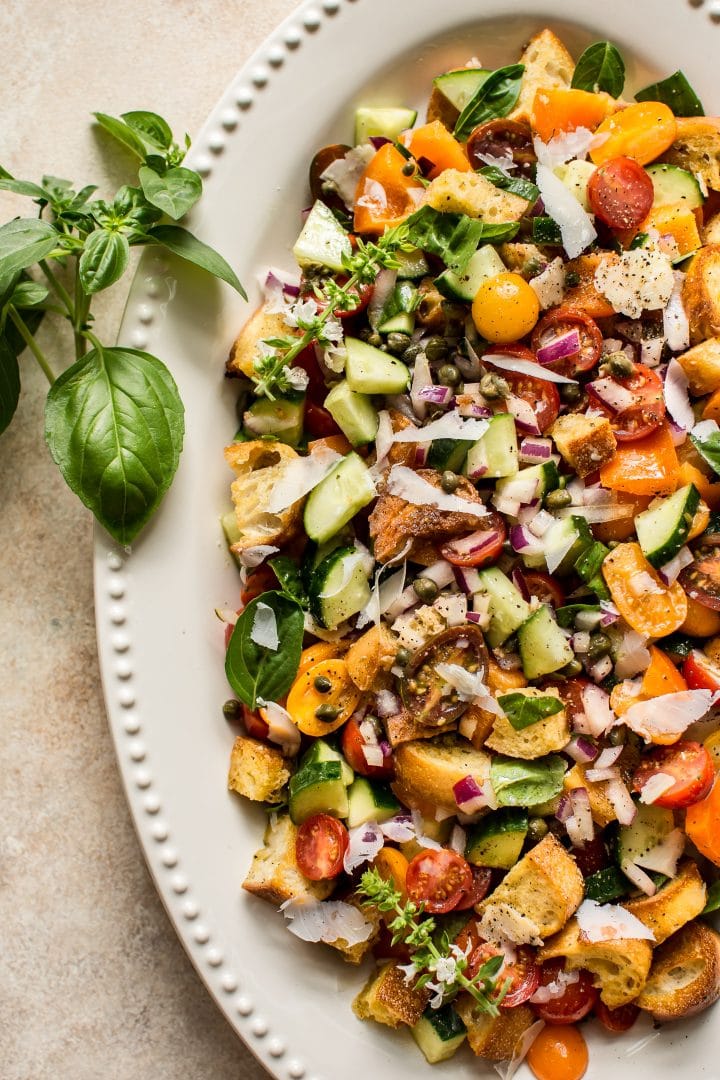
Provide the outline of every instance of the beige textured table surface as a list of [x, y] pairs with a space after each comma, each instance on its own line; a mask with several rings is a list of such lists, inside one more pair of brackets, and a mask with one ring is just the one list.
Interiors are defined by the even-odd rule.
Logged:
[[[124, 799], [105, 716], [96, 655], [92, 587], [92, 529], [90, 516], [65, 488], [50, 459], [42, 438], [42, 413], [46, 383], [27, 353], [22, 360], [23, 394], [14, 423], [0, 439], [0, 653], [3, 677], [0, 695], [0, 956], [0, 1076], [5, 1080], [260, 1080], [267, 1075], [236, 1037], [207, 994], [175, 936], [148, 875]], [[91, 131], [89, 115], [93, 109], [115, 114], [142, 106], [163, 113], [176, 133], [196, 131], [236, 70], [275, 25], [296, 7], [288, 0], [2, 0], [0, 16], [3, 59], [0, 86], [0, 162], [14, 175], [38, 181], [44, 172], [101, 185], [101, 195], [124, 183], [123, 160]], [[111, 341], [118, 325], [129, 282], [126, 278], [97, 303], [99, 336]], [[27, 206], [0, 192], [1, 221]], [[57, 347], [46, 331], [42, 337], [52, 355]]]

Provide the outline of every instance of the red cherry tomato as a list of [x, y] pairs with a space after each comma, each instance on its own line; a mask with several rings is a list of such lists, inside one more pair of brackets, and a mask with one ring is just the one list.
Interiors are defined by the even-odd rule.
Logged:
[[362, 776], [380, 778], [390, 778], [395, 775], [392, 755], [386, 756], [382, 766], [369, 765], [363, 752], [364, 740], [360, 730], [360, 724], [352, 717], [345, 725], [342, 732], [342, 752], [346, 760], [354, 771]]
[[243, 721], [247, 734], [251, 737], [260, 740], [266, 740], [269, 732], [269, 726], [262, 718], [257, 711], [251, 710], [244, 704], [242, 706], [242, 715]]
[[538, 598], [541, 603], [548, 604], [555, 608], [562, 606], [565, 601], [565, 594], [559, 582], [548, 574], [538, 571], [523, 571], [522, 575], [527, 589], [530, 595]]
[[720, 610], [720, 535], [714, 533], [703, 537], [699, 546], [695, 552], [695, 560], [682, 570], [679, 580], [687, 595], [704, 606], [714, 610]]
[[536, 164], [536, 159], [530, 127], [527, 122], [504, 119], [494, 119], [475, 127], [468, 138], [466, 148], [469, 160], [474, 169], [481, 169], [487, 165], [486, 157], [506, 157], [511, 154], [515, 165], [519, 167], [521, 172], [526, 173]]
[[[534, 377], [493, 367], [490, 362], [486, 365], [493, 370], [509, 384], [511, 393], [528, 402], [533, 408], [539, 428], [542, 434], [549, 429], [559, 414], [560, 402], [558, 391], [554, 384]], [[525, 346], [514, 343], [497, 346], [497, 354], [507, 355], [536, 362], [535, 354]], [[499, 406], [499, 411], [508, 411], [504, 404]]]
[[581, 848], [573, 848], [572, 854], [584, 878], [610, 866], [610, 860], [606, 846], [601, 836], [597, 834]]
[[475, 567], [495, 562], [501, 552], [507, 535], [504, 519], [499, 514], [492, 512], [483, 521], [485, 527], [466, 537], [447, 542], [440, 547], [441, 556], [451, 564], [462, 567]]
[[706, 689], [713, 692], [720, 691], [720, 669], [703, 653], [698, 650], [693, 650], [684, 661], [682, 672], [689, 689]]
[[582, 312], [568, 305], [561, 306], [546, 313], [534, 329], [532, 336], [532, 348], [536, 353], [541, 348], [551, 343], [554, 339], [574, 330], [578, 332], [580, 347], [578, 352], [545, 366], [568, 377], [591, 369], [596, 366], [601, 355], [603, 339], [601, 331], [594, 320]]
[[[512, 1008], [524, 1003], [534, 994], [539, 984], [540, 969], [535, 960], [534, 950], [526, 946], [521, 946], [517, 949], [515, 961], [504, 966], [497, 980], [497, 987], [502, 987], [508, 979], [510, 984], [502, 1001], [503, 1008]], [[475, 978], [484, 964], [494, 957], [501, 954], [497, 947], [481, 938], [478, 931], [476, 919], [471, 921], [456, 938], [456, 943], [461, 951], [466, 953], [468, 961], [465, 975], [471, 979]]]
[[465, 859], [456, 852], [445, 849], [431, 849], [422, 852], [415, 856], [410, 863], [407, 872], [406, 887], [409, 897], [417, 903], [424, 902], [426, 912], [430, 914], [442, 914], [453, 911], [473, 885], [471, 868]]
[[296, 857], [298, 866], [302, 874], [310, 880], [317, 881], [331, 879], [338, 876], [343, 868], [343, 858], [349, 843], [348, 831], [341, 822], [327, 814], [319, 813], [309, 818], [299, 826], [296, 841]]
[[472, 908], [483, 900], [489, 891], [492, 884], [493, 876], [492, 869], [477, 867], [472, 867], [472, 886], [457, 904], [455, 908], [456, 911], [464, 911]]
[[[367, 307], [372, 296], [374, 286], [371, 282], [354, 285], [350, 295], [355, 302], [355, 306], [347, 309], [337, 308], [334, 312], [335, 317], [344, 320], [360, 313]], [[314, 282], [304, 281], [301, 286], [301, 299], [311, 298], [317, 303], [318, 311], [322, 312], [326, 306], [317, 296], [314, 289]], [[348, 279], [347, 275], [338, 275], [333, 278], [340, 287], [344, 286]]]
[[247, 606], [251, 601], [263, 593], [277, 588], [278, 582], [275, 574], [271, 567], [266, 564], [262, 564], [255, 569], [250, 571], [241, 592], [240, 599], [242, 608]]
[[311, 439], [317, 439], [342, 434], [341, 430], [327, 409], [308, 400], [305, 405], [304, 424], [305, 433]]
[[704, 799], [712, 787], [715, 776], [713, 758], [701, 743], [682, 740], [672, 745], [656, 747], [643, 757], [633, 775], [633, 789], [638, 793], [653, 776], [660, 774], [668, 774], [674, 778], [674, 785], [653, 801], [655, 805], [670, 809], [682, 809]]
[[598, 167], [590, 178], [587, 191], [590, 204], [595, 214], [614, 230], [634, 229], [641, 225], [649, 213], [654, 201], [654, 190], [652, 182], [646, 171], [633, 158], [619, 157], [610, 160]]
[[[533, 1003], [533, 1007], [539, 1018], [550, 1024], [573, 1024], [585, 1017], [594, 1008], [599, 996], [597, 989], [593, 986], [591, 973], [580, 969], [578, 980], [568, 985], [562, 994], [544, 1003]], [[564, 970], [564, 959], [549, 960], [540, 967], [540, 986], [548, 986], [556, 980], [560, 971]]]
[[614, 381], [633, 394], [634, 402], [622, 411], [615, 413], [593, 393], [592, 383], [588, 384], [588, 391], [598, 405], [609, 417], [617, 441], [634, 441], [642, 438], [654, 431], [665, 419], [665, 405], [662, 380], [656, 372], [642, 364], [636, 364], [632, 375], [621, 378], [616, 377]]
[[632, 1003], [611, 1010], [598, 998], [594, 1011], [597, 1018], [608, 1031], [615, 1033], [621, 1033], [627, 1031], [634, 1025], [640, 1014], [640, 1008]]
[[321, 406], [327, 395], [328, 389], [324, 377], [318, 362], [314, 346], [312, 344], [303, 349], [293, 362], [293, 366], [301, 368], [308, 376], [308, 385], [306, 391], [306, 408], [310, 402]]
[[373, 954], [376, 959], [381, 960], [393, 959], [401, 963], [405, 964], [410, 962], [412, 957], [409, 947], [402, 942], [395, 942], [393, 945], [393, 936], [384, 921], [380, 922], [378, 937], [372, 949]]

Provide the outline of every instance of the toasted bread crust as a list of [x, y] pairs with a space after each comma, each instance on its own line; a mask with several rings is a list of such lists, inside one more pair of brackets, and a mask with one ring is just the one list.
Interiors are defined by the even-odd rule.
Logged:
[[563, 44], [551, 30], [545, 29], [533, 37], [524, 50], [519, 62], [526, 67], [522, 77], [520, 94], [516, 106], [509, 115], [509, 119], [531, 122], [536, 91], [543, 89], [565, 89], [570, 87], [575, 68], [573, 58]]
[[518, 1042], [535, 1021], [536, 1017], [530, 1008], [524, 1005], [501, 1011], [499, 1016], [493, 1017], [475, 1012], [475, 1001], [468, 995], [460, 995], [455, 1004], [456, 1010], [466, 1024], [468, 1043], [475, 1056], [498, 1062], [511, 1059]]
[[297, 336], [297, 330], [289, 327], [279, 313], [267, 314], [263, 304], [250, 317], [241, 330], [231, 348], [226, 365], [226, 373], [231, 376], [245, 375], [250, 378], [254, 373], [254, 362], [257, 352], [258, 343], [263, 339], [292, 336]]
[[413, 1026], [418, 1022], [428, 1001], [429, 995], [426, 991], [417, 991], [405, 981], [404, 975], [393, 962], [382, 967], [378, 973], [372, 976], [362, 991], [353, 1001], [352, 1008], [360, 1020], [372, 1019], [379, 1023], [396, 1029], [402, 1024]]
[[720, 244], [709, 244], [702, 248], [691, 260], [683, 286], [682, 299], [689, 320], [691, 344], [695, 345], [720, 336]]
[[578, 476], [583, 477], [597, 470], [614, 456], [617, 444], [609, 420], [605, 417], [568, 414], [557, 418], [551, 429], [551, 434], [559, 452], [567, 464], [577, 472]]
[[638, 1005], [649, 1012], [657, 1022], [668, 1022], [692, 1016], [707, 1008], [720, 998], [720, 935], [702, 922], [690, 922], [657, 949], [646, 985], [637, 1000]]
[[700, 177], [708, 187], [714, 190], [720, 190], [720, 117], [704, 117], [677, 118], [677, 132], [675, 142], [663, 157], [666, 162], [686, 169]]
[[457, 782], [471, 775], [480, 783], [489, 776], [490, 757], [481, 750], [477, 750], [465, 739], [454, 736], [444, 736], [431, 741], [417, 741], [404, 743], [395, 752], [396, 783], [394, 788], [401, 798], [413, 807], [419, 808], [427, 804], [452, 810], [457, 808], [453, 787]]
[[610, 1008], [617, 1008], [634, 1000], [644, 987], [652, 961], [652, 948], [648, 941], [636, 939], [621, 939], [599, 942], [588, 942], [581, 939], [578, 923], [574, 917], [562, 931], [545, 944], [538, 952], [539, 963], [558, 957], [566, 958], [566, 967], [571, 970], [586, 968], [596, 976], [596, 984], [600, 989], [601, 1000]]
[[263, 439], [234, 443], [225, 448], [225, 459], [237, 476], [231, 486], [231, 492], [240, 539], [230, 546], [233, 553], [239, 554], [247, 548], [260, 544], [280, 544], [292, 539], [300, 525], [303, 503], [302, 499], [279, 513], [270, 513], [265, 508], [273, 487], [282, 474], [285, 463], [299, 456], [292, 448], [277, 441], [269, 443]]
[[426, 202], [437, 211], [460, 213], [490, 223], [500, 223], [518, 221], [528, 209], [528, 202], [519, 196], [500, 190], [486, 178], [473, 172], [463, 172], [453, 169], [447, 169], [431, 182], [426, 191]]
[[[524, 729], [516, 730], [505, 716], [495, 716], [492, 733], [484, 740], [487, 746], [499, 753], [526, 760], [532, 760], [560, 750], [567, 745], [570, 735], [565, 708], [552, 715], [544, 718]], [[528, 697], [560, 697], [554, 687], [544, 690], [534, 687], [527, 687], [513, 692], [524, 694]]]
[[276, 803], [281, 801], [281, 790], [290, 778], [290, 770], [280, 750], [258, 740], [239, 735], [235, 740], [231, 753], [228, 780], [229, 789], [253, 801]]
[[690, 392], [696, 395], [701, 396], [711, 393], [720, 387], [720, 337], [711, 337], [699, 343], [677, 358], [687, 378]]
[[277, 906], [288, 900], [305, 901], [326, 899], [335, 885], [332, 881], [311, 882], [302, 875], [297, 864], [295, 849], [297, 830], [286, 813], [269, 823], [265, 833], [264, 846], [256, 852], [249, 871], [242, 887], [247, 891]]
[[577, 764], [566, 773], [563, 783], [565, 792], [578, 788], [584, 788], [588, 791], [591, 813], [594, 821], [601, 829], [617, 819], [616, 811], [604, 791], [604, 785], [588, 781], [585, 776], [586, 766]]
[[696, 864], [692, 859], [686, 859], [679, 865], [677, 876], [660, 889], [653, 897], [644, 897], [626, 902], [622, 905], [654, 933], [656, 945], [660, 944], [677, 932], [680, 928], [698, 916], [704, 909], [707, 897], [707, 889]]

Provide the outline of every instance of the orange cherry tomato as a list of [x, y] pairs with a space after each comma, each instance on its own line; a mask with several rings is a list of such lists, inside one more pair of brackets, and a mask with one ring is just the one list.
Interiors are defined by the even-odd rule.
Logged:
[[443, 914], [453, 910], [471, 888], [473, 883], [471, 868], [465, 859], [456, 852], [443, 848], [425, 850], [414, 857], [409, 865], [406, 880], [406, 886], [409, 897], [415, 902], [424, 904], [424, 910], [430, 914]]
[[685, 620], [681, 627], [681, 632], [693, 637], [712, 637], [720, 634], [720, 611], [716, 611], [705, 606], [694, 599], [688, 596], [688, 612]]
[[676, 490], [680, 477], [679, 462], [668, 426], [663, 423], [652, 432], [641, 439], [619, 445], [612, 459], [600, 468], [600, 480], [603, 487], [638, 495], [651, 495], [670, 494]]
[[354, 231], [362, 234], [381, 235], [385, 230], [399, 224], [417, 208], [416, 193], [418, 197], [424, 192], [423, 186], [412, 177], [405, 176], [402, 170], [406, 164], [406, 159], [392, 143], [385, 143], [369, 162], [359, 181], [356, 193], [354, 217]]
[[547, 142], [558, 133], [574, 131], [580, 126], [592, 131], [607, 117], [612, 101], [609, 96], [576, 89], [539, 89], [535, 94], [532, 113], [532, 126], [543, 142]]
[[720, 388], [709, 397], [704, 406], [702, 416], [703, 419], [711, 419], [720, 422]]
[[[384, 846], [373, 861], [373, 866], [385, 881], [392, 881], [397, 891], [401, 893], [404, 903], [407, 899], [407, 890], [406, 883], [409, 861], [403, 853], [395, 848]], [[390, 912], [390, 918], [395, 917]]]
[[526, 1060], [537, 1080], [581, 1080], [587, 1069], [589, 1059], [587, 1045], [583, 1036], [576, 1027], [548, 1025], [540, 1031], [529, 1050]]
[[331, 659], [336, 658], [341, 649], [340, 643], [323, 642], [318, 641], [302, 651], [300, 661], [296, 678], [298, 678], [318, 663]]
[[309, 818], [299, 826], [296, 839], [296, 860], [301, 873], [311, 881], [327, 880], [338, 876], [343, 868], [343, 858], [349, 843], [349, 836], [346, 828], [341, 822], [327, 814], [319, 813]]
[[[349, 719], [359, 702], [361, 694], [350, 678], [345, 659], [330, 659], [316, 664], [297, 677], [290, 690], [287, 701], [287, 710], [300, 731], [306, 735], [321, 737], [336, 730]], [[329, 705], [338, 710], [334, 719], [324, 720], [317, 717], [317, 709], [323, 705]], [[314, 683], [321, 677], [330, 681], [331, 689], [326, 692], [319, 691]]]
[[613, 229], [636, 229], [641, 225], [652, 208], [654, 197], [653, 183], [648, 174], [636, 161], [628, 157], [618, 157], [604, 163], [592, 174], [588, 183], [588, 199], [593, 210], [598, 217]]
[[712, 789], [705, 799], [689, 807], [686, 813], [685, 830], [689, 838], [695, 845], [700, 852], [716, 865], [720, 866], [720, 784], [716, 781]]
[[681, 585], [677, 581], [667, 587], [661, 580], [657, 572], [646, 559], [638, 543], [622, 543], [608, 554], [602, 564], [602, 574], [609, 589], [613, 600], [625, 621], [640, 634], [659, 638], [675, 632], [682, 625], [687, 613], [687, 598]]
[[596, 132], [596, 144], [590, 152], [591, 160], [598, 166], [612, 159], [625, 156], [632, 158], [641, 165], [650, 163], [666, 151], [675, 140], [677, 132], [677, 121], [671, 109], [665, 103], [648, 101], [631, 105], [610, 116], [599, 125]]
[[668, 655], [656, 646], [650, 646], [651, 661], [644, 675], [641, 685], [641, 694], [646, 698], [651, 698], [674, 692], [680, 692], [688, 689], [686, 681]]
[[711, 510], [720, 509], [720, 482], [712, 482], [697, 466], [686, 460], [679, 463], [678, 486], [683, 486], [688, 483], [693, 483], [698, 490], [703, 500]]
[[713, 784], [715, 773], [713, 758], [702, 744], [682, 739], [673, 745], [656, 747], [643, 757], [633, 776], [633, 790], [639, 793], [651, 778], [659, 774], [666, 774], [674, 778], [674, 785], [654, 800], [654, 805], [670, 809], [684, 809], [698, 802], [707, 796]]
[[426, 172], [427, 177], [431, 180], [439, 176], [446, 168], [464, 172], [473, 170], [462, 146], [438, 119], [412, 131], [408, 149], [416, 160], [425, 159], [433, 164], [433, 168]]
[[534, 290], [518, 273], [504, 272], [489, 278], [479, 288], [472, 305], [472, 317], [478, 332], [489, 341], [495, 343], [508, 343], [517, 341], [529, 334], [537, 322], [540, 311], [539, 301]]

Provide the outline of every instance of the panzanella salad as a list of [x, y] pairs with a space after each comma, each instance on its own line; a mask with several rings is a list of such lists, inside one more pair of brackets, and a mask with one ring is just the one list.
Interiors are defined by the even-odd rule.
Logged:
[[269, 826], [243, 887], [281, 909], [289, 931], [372, 971], [352, 1006], [360, 1019], [409, 1030], [429, 1063], [446, 1060], [464, 1044], [511, 1076], [525, 1056], [539, 1080], [578, 1080], [588, 1057], [579, 1022], [593, 1016], [613, 1033], [629, 1029], [643, 1010], [659, 1024], [693, 1015], [720, 997], [720, 938], [702, 917], [719, 906], [720, 738], [713, 720], [720, 676], [720, 119], [709, 119], [681, 71], [624, 100], [624, 62], [614, 45], [596, 42], [575, 62], [553, 32], [543, 30], [514, 64], [489, 72], [477, 61], [435, 77], [425, 122], [398, 104], [357, 110], [354, 143], [320, 148], [310, 163], [311, 204], [298, 224], [294, 268], [263, 273], [265, 301], [237, 337], [226, 368], [240, 388], [241, 428], [224, 454], [235, 475], [224, 531], [241, 570], [240, 611], [226, 612], [228, 719], [241, 725], [231, 753], [230, 789], [269, 808]]

